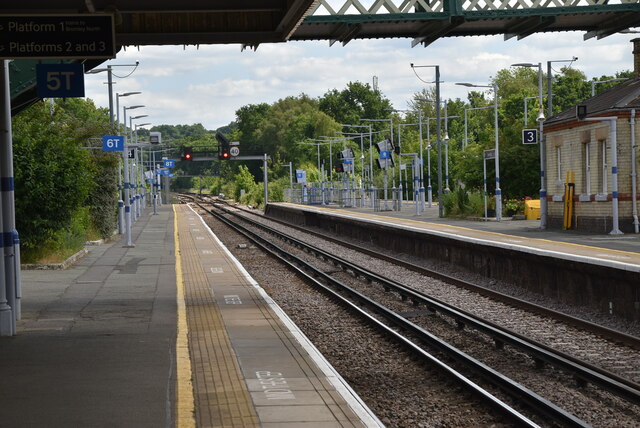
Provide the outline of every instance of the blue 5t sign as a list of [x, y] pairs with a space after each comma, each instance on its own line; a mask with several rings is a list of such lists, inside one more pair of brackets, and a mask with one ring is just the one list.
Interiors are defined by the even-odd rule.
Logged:
[[80, 64], [36, 64], [37, 90], [37, 95], [41, 98], [62, 98], [85, 97], [84, 78], [84, 66]]
[[104, 151], [123, 151], [124, 145], [124, 136], [102, 136], [103, 148]]

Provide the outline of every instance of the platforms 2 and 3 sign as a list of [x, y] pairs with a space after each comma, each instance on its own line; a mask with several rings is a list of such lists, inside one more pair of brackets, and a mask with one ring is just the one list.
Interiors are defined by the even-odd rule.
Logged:
[[[114, 22], [112, 14], [85, 14], [65, 15], [43, 14], [41, 15], [0, 15], [0, 59], [59, 59], [116, 58]], [[38, 85], [38, 96], [42, 98], [55, 98], [84, 97], [84, 69], [82, 64], [38, 64], [36, 72]]]
[[0, 15], [0, 58], [13, 59], [55, 59], [114, 58], [116, 53], [115, 48], [115, 36], [113, 15], [107, 14], [85, 14], [65, 15], [43, 14], [41, 15]]

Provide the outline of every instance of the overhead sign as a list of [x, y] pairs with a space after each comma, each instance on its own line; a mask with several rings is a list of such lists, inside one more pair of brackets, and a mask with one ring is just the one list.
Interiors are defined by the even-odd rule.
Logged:
[[39, 98], [64, 98], [85, 97], [84, 76], [84, 68], [83, 64], [36, 64], [37, 90], [37, 94]]
[[161, 142], [161, 132], [151, 131], [150, 134], [149, 140], [150, 144], [160, 144]]
[[490, 149], [492, 150], [485, 150], [484, 153], [484, 159], [486, 160], [491, 159], [495, 159], [495, 153], [496, 153], [495, 149]]
[[522, 138], [523, 144], [537, 144], [538, 140], [538, 130], [536, 129], [523, 129], [522, 132]]
[[175, 161], [173, 160], [165, 160], [163, 161], [164, 165], [162, 165], [166, 168], [174, 168], [175, 166]]
[[296, 171], [296, 182], [299, 183], [306, 183], [306, 170], [298, 169]]
[[102, 136], [103, 150], [106, 151], [124, 151], [124, 136]]
[[116, 54], [115, 45], [115, 36], [113, 15], [107, 14], [75, 14], [67, 15], [43, 14], [41, 15], [0, 15], [0, 58], [7, 59], [54, 59], [115, 58]]

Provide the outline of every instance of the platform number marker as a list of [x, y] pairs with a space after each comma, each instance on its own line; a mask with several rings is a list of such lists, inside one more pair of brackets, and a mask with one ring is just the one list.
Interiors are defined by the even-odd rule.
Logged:
[[536, 129], [523, 129], [522, 132], [522, 136], [523, 144], [537, 144], [538, 142], [538, 130]]
[[124, 136], [102, 136], [103, 148], [104, 151], [123, 151], [124, 147]]
[[237, 295], [226, 295], [224, 296], [225, 302], [225, 304], [237, 305], [242, 304], [241, 298]]

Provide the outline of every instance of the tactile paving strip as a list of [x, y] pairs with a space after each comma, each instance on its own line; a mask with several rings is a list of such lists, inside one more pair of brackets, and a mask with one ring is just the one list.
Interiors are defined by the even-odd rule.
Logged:
[[[184, 276], [186, 309], [189, 329], [189, 344], [193, 374], [193, 385], [195, 401], [196, 422], [198, 427], [216, 427], [259, 426], [258, 418], [217, 306], [204, 268], [201, 263], [195, 239], [197, 238], [192, 230], [197, 221], [190, 210], [181, 206], [176, 211]], [[201, 233], [205, 240], [211, 239], [207, 234]]]

